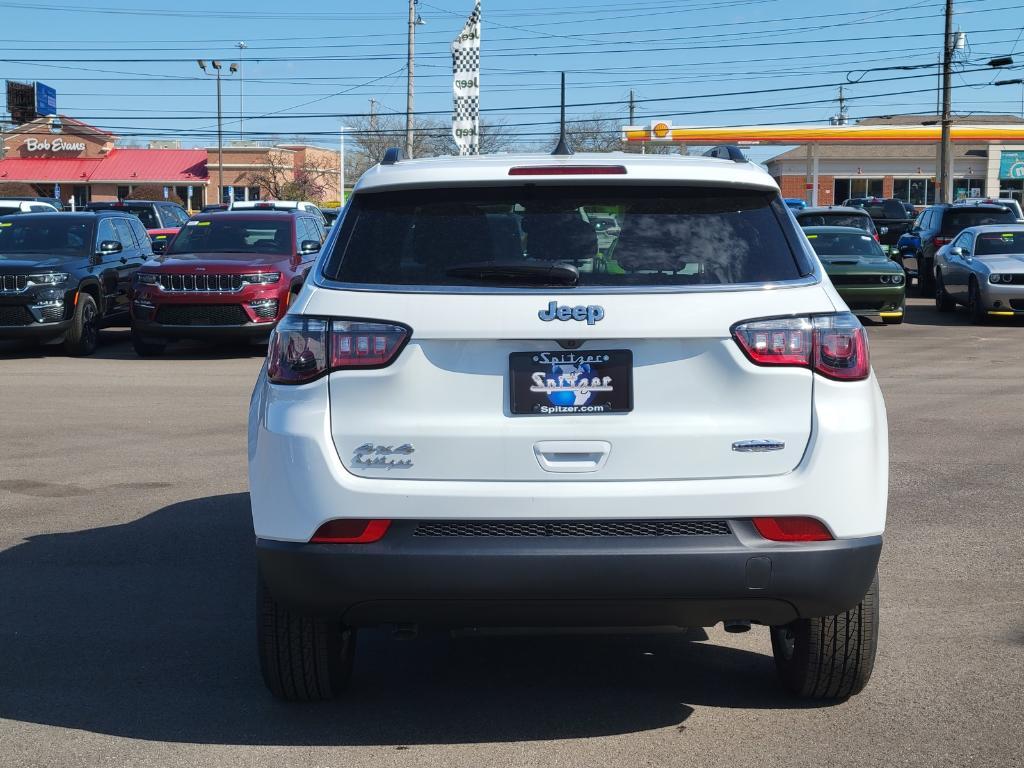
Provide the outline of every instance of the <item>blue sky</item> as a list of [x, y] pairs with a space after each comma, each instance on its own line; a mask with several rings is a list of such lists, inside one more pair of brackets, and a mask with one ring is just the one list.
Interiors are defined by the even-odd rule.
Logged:
[[[825, 121], [836, 112], [838, 83], [846, 83], [850, 117], [935, 110], [935, 69], [863, 71], [872, 68], [933, 64], [942, 47], [942, 0], [862, 0], [853, 6], [789, 0], [667, 0], [542, 2], [538, 0], [483, 0], [482, 105], [489, 119], [504, 120], [521, 141], [546, 141], [556, 119], [558, 71], [568, 71], [570, 118], [598, 113], [626, 121], [630, 88], [637, 94], [637, 123], [665, 117], [683, 126]], [[212, 143], [215, 115], [214, 83], [199, 72], [195, 58], [241, 61], [244, 84], [236, 77], [224, 82], [225, 133], [237, 139], [240, 84], [244, 90], [247, 138], [305, 135], [331, 145], [343, 115], [365, 114], [373, 97], [381, 114], [405, 112], [406, 0], [380, 0], [376, 3], [182, 0], [158, 4], [119, 0], [0, 0], [0, 65], [4, 79], [40, 80], [57, 88], [59, 110], [138, 141], [180, 135], [187, 145]], [[958, 0], [956, 26], [967, 33], [967, 47], [953, 85], [957, 112], [1021, 112], [1021, 86], [990, 86], [994, 79], [1024, 77], [1024, 69], [998, 73], [984, 67], [988, 58], [1016, 51], [1017, 64], [1024, 64], [1024, 23], [1017, 0]], [[416, 110], [443, 121], [451, 105], [449, 44], [473, 6], [471, 0], [421, 0], [417, 9], [427, 23], [417, 28]], [[759, 159], [778, 151], [761, 149]]]

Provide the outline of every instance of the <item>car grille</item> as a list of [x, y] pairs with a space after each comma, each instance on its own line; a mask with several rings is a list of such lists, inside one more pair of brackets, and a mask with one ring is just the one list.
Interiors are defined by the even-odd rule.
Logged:
[[241, 274], [174, 274], [162, 273], [157, 277], [162, 290], [169, 292], [236, 292], [242, 289], [243, 283]]
[[885, 301], [863, 301], [851, 300], [846, 303], [851, 310], [881, 310], [885, 305]]
[[267, 300], [260, 303], [252, 303], [250, 305], [255, 315], [260, 318], [272, 318], [276, 317], [278, 310], [278, 300]]
[[423, 522], [417, 525], [413, 536], [422, 537], [652, 537], [729, 535], [731, 531], [725, 520], [674, 520], [648, 521], [439, 521]]
[[27, 289], [28, 275], [0, 275], [0, 293], [17, 293], [22, 292]]
[[157, 314], [156, 322], [167, 325], [223, 326], [244, 325], [250, 321], [248, 316], [240, 305], [234, 304], [195, 304], [191, 305], [175, 305], [161, 306]]
[[0, 326], [19, 326], [28, 325], [34, 322], [34, 318], [30, 312], [26, 307], [18, 305], [19, 306], [0, 306]]
[[43, 322], [57, 322], [64, 319], [65, 306], [62, 304], [58, 306], [47, 306], [40, 308], [36, 308], [43, 318]]

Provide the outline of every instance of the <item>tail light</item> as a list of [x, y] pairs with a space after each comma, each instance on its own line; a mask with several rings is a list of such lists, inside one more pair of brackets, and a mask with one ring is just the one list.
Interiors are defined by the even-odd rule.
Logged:
[[937, 236], [933, 238], [933, 245], [937, 248], [945, 245], [951, 242], [953, 238]]
[[411, 336], [411, 329], [404, 325], [368, 320], [335, 320], [297, 315], [287, 315], [273, 331], [268, 352], [268, 377], [271, 382], [279, 384], [304, 384], [336, 370], [382, 368], [392, 363]]
[[340, 519], [329, 521], [321, 525], [310, 539], [310, 543], [370, 543], [378, 541], [383, 538], [390, 525], [390, 520]]
[[876, 242], [880, 242], [880, 237], [878, 233], [876, 231], [873, 235], [873, 237]]
[[733, 337], [751, 362], [763, 366], [790, 366], [805, 367], [831, 379], [849, 381], [866, 379], [870, 372], [870, 366], [866, 333], [857, 318], [848, 312], [835, 314], [764, 319], [739, 323], [732, 328]]
[[829, 541], [833, 539], [829, 530], [822, 522], [816, 519], [807, 517], [759, 517], [753, 519], [753, 523], [760, 536], [772, 541], [789, 542]]

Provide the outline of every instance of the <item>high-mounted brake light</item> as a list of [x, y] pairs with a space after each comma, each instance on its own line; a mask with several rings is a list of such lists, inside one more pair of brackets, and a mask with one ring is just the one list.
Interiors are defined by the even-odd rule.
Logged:
[[593, 165], [579, 166], [556, 165], [552, 166], [520, 166], [510, 168], [508, 176], [543, 176], [566, 175], [624, 175], [628, 172], [625, 167], [620, 165]]
[[761, 536], [771, 541], [788, 542], [828, 541], [834, 539], [825, 525], [817, 519], [806, 517], [760, 517], [752, 519], [756, 529]]
[[864, 379], [871, 373], [866, 333], [857, 318], [848, 312], [836, 314], [773, 318], [743, 322], [733, 326], [733, 336], [740, 348], [753, 363], [763, 366], [791, 366], [806, 367], [831, 379], [850, 381]]
[[404, 325], [366, 320], [335, 320], [297, 315], [287, 315], [278, 325], [273, 332], [268, 350], [268, 378], [274, 384], [302, 384], [310, 382], [332, 371], [348, 369], [365, 369], [382, 368], [392, 363], [411, 336], [411, 329]]
[[335, 519], [321, 525], [310, 539], [310, 543], [370, 543], [378, 541], [384, 537], [390, 525], [390, 520], [342, 519]]

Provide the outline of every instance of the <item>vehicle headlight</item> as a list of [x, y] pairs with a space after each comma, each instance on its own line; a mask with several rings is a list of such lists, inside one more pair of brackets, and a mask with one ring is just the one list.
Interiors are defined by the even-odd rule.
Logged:
[[135, 274], [139, 283], [145, 285], [156, 285], [158, 282], [158, 275], [155, 273], [150, 273], [138, 271]]
[[1001, 282], [1006, 283], [1012, 283], [1013, 281], [1013, 276], [1010, 274], [1005, 274], [1001, 275]]
[[69, 277], [69, 273], [52, 272], [54, 273], [48, 273], [29, 275], [28, 279], [30, 285], [58, 285], [67, 281]]
[[895, 274], [891, 276], [891, 281], [894, 285], [898, 285], [902, 284], [904, 280], [904, 276], [901, 274]]
[[247, 274], [242, 276], [242, 282], [250, 284], [272, 284], [278, 282], [281, 277], [281, 273], [277, 272], [265, 272], [267, 273]]
[[1000, 275], [994, 273], [989, 275], [989, 282], [993, 284], [1000, 282]]

